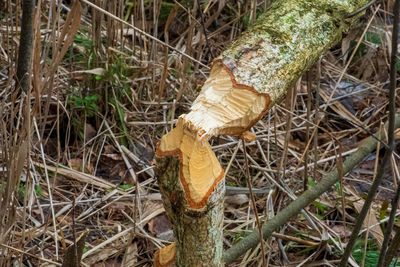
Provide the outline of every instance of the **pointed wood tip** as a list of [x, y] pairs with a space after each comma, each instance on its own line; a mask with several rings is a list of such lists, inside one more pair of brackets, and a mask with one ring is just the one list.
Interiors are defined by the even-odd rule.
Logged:
[[178, 156], [180, 163], [180, 180], [185, 194], [185, 198], [189, 207], [193, 209], [200, 209], [204, 207], [217, 184], [224, 178], [224, 172], [209, 144], [207, 139], [201, 137], [202, 132], [194, 132], [185, 124], [183, 119], [180, 118], [175, 128], [170, 132], [163, 136], [157, 148], [156, 153], [156, 157], [173, 156]]

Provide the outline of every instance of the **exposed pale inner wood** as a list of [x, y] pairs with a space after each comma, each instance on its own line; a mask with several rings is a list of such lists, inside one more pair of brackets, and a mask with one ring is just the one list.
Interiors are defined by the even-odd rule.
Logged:
[[238, 135], [252, 126], [263, 113], [268, 105], [268, 101], [265, 95], [258, 93], [250, 88], [236, 84], [228, 70], [221, 62], [217, 62], [213, 67], [211, 71], [210, 76], [205, 83], [200, 94], [193, 104], [190, 113], [182, 116], [192, 129], [202, 130], [202, 134], [209, 136], [215, 136], [223, 134], [234, 135]]
[[209, 144], [207, 139], [202, 138], [195, 132], [189, 129], [184, 123], [183, 119], [180, 118], [175, 128], [169, 133], [162, 137], [157, 153], [163, 155], [179, 155], [181, 163], [181, 181], [185, 190], [186, 197], [191, 207], [203, 207], [217, 182], [223, 178], [223, 170]]
[[216, 62], [213, 66], [209, 78], [205, 83], [200, 94], [194, 103], [189, 114], [183, 115], [179, 118], [176, 128], [162, 138], [157, 152], [160, 156], [171, 155], [179, 155], [181, 164], [180, 172], [181, 180], [189, 205], [193, 208], [203, 207], [217, 182], [223, 178], [223, 170], [219, 163], [208, 142], [209, 137], [223, 134], [240, 135], [257, 121], [266, 109], [269, 103], [268, 96], [261, 94], [246, 86], [238, 84], [232, 77], [229, 70], [220, 62]]
[[162, 266], [167, 265], [174, 259], [176, 251], [175, 242], [174, 242], [169, 245], [160, 249], [159, 252], [159, 258], [158, 256], [159, 264]]

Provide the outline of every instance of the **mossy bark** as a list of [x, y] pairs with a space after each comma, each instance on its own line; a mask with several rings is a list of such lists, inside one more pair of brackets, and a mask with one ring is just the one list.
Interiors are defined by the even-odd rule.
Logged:
[[223, 224], [223, 199], [225, 191], [225, 183], [223, 179], [217, 184], [211, 196], [205, 206], [200, 209], [194, 209], [190, 208], [185, 197], [185, 193], [179, 178], [180, 172], [180, 161], [178, 156], [166, 156], [168, 157], [156, 158], [156, 175], [162, 196], [165, 208], [172, 222], [175, 238], [176, 247], [175, 266], [222, 266], [223, 244], [222, 242], [223, 234], [222, 228]]
[[368, 0], [338, 0], [334, 1], [326, 0], [317, 1], [301, 0], [279, 0], [274, 2], [266, 13], [260, 16], [254, 25], [249, 28], [246, 32], [216, 59], [221, 62], [230, 69], [236, 82], [252, 88], [259, 93], [268, 94], [270, 99], [270, 106], [272, 106], [286, 94], [287, 89], [293, 85], [298, 79], [321, 55], [325, 51], [339, 42], [342, 38], [342, 34], [348, 30], [355, 18], [347, 18], [347, 15], [369, 2]]
[[[327, 50], [339, 42], [343, 33], [348, 30], [355, 18], [347, 16], [366, 4], [369, 0], [323, 0], [319, 1], [299, 0], [277, 0], [271, 6], [247, 31], [214, 61], [210, 74], [199, 96], [193, 104], [190, 113], [181, 116], [178, 123], [182, 130], [163, 138], [160, 144], [156, 160], [156, 173], [166, 210], [173, 223], [176, 245], [175, 266], [223, 266], [222, 251], [222, 238], [224, 181], [218, 173], [218, 167], [211, 172], [205, 166], [215, 166], [215, 156], [209, 148], [207, 141], [210, 137], [224, 134], [240, 136], [257, 122], [265, 113], [270, 108], [281, 99], [307, 69]], [[204, 201], [195, 202], [190, 197], [201, 191]], [[211, 185], [206, 193], [200, 189], [199, 182], [204, 181], [204, 185]], [[207, 163], [202, 165], [204, 173], [209, 172], [208, 178], [199, 171], [202, 159]], [[196, 151], [203, 151], [203, 158], [197, 157]], [[181, 141], [190, 135], [191, 141]], [[197, 184], [194, 190], [190, 191], [193, 184]], [[197, 146], [202, 149], [189, 149]], [[209, 155], [210, 159], [206, 159], [204, 155]]]

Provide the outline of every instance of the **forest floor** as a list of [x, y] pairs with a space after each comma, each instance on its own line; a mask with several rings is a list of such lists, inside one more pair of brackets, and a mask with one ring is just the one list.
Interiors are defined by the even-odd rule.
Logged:
[[[22, 172], [21, 178], [12, 180], [17, 189], [11, 200], [0, 209], [0, 218], [13, 218], [7, 231], [8, 238], [0, 245], [0, 253], [14, 266], [60, 266], [66, 250], [82, 233], [87, 233], [83, 254], [83, 266], [151, 266], [155, 251], [173, 241], [172, 227], [165, 213], [154, 174], [153, 158], [156, 145], [162, 135], [170, 131], [179, 115], [187, 113], [207, 76], [213, 59], [248, 27], [256, 17], [268, 7], [268, 1], [95, 1], [97, 9], [82, 1], [82, 17], [70, 2], [39, 1], [34, 26], [32, 91], [24, 97], [16, 93], [14, 80], [20, 20], [21, 7], [10, 0], [0, 10], [0, 135], [0, 196], [6, 196], [13, 167]], [[292, 94], [269, 111], [252, 129], [257, 139], [247, 144], [250, 172], [261, 222], [267, 220], [292, 201], [292, 196], [301, 194], [305, 186], [311, 187], [357, 148], [361, 140], [376, 132], [387, 120], [390, 39], [392, 28], [392, 7], [385, 2], [379, 1], [363, 14], [355, 28], [346, 34], [340, 44], [330, 50], [297, 82]], [[265, 243], [269, 266], [335, 266], [342, 253], [384, 152], [382, 147], [372, 154], [326, 193], [307, 207], [307, 217], [301, 214], [291, 220]], [[211, 139], [213, 149], [226, 172], [227, 193], [225, 199], [224, 244], [227, 249], [256, 227], [245, 178], [246, 169], [242, 147], [237, 139], [226, 136]], [[390, 201], [398, 182], [400, 149], [398, 145], [391, 163], [385, 172], [383, 181], [352, 254], [355, 264], [372, 266], [376, 264], [386, 222], [391, 209]], [[229, 266], [261, 266], [261, 249], [257, 247]], [[24, 168], [18, 168], [14, 162], [25, 145], [29, 153]], [[24, 130], [29, 134], [29, 145], [15, 142]], [[22, 121], [29, 121], [31, 126], [25, 129]], [[67, 31], [66, 38], [60, 41], [63, 31]], [[396, 218], [395, 227], [400, 227], [400, 222]], [[151, 36], [144, 36], [139, 30], [146, 32]]]

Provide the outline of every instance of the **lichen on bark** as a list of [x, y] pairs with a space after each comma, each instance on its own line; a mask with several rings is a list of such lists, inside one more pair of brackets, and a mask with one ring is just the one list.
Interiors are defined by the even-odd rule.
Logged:
[[320, 57], [322, 53], [337, 43], [341, 38], [343, 32], [347, 31], [354, 18], [346, 20], [346, 14], [356, 10], [368, 2], [364, 0], [358, 1], [323, 1], [290, 0], [286, 1], [275, 1], [267, 12], [260, 17], [243, 35], [218, 57], [231, 71], [237, 82], [254, 88], [257, 92], [269, 94], [271, 100], [270, 107], [284, 96], [287, 89], [293, 85], [302, 74], [306, 70]]

